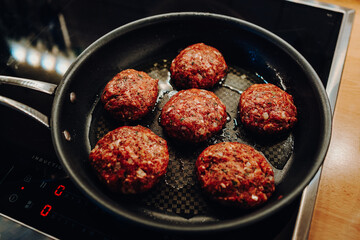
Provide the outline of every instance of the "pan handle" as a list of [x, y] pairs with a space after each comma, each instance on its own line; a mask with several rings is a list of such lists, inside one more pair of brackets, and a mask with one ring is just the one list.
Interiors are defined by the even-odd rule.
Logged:
[[[0, 75], [0, 84], [7, 84], [14, 85], [31, 89], [51, 95], [53, 95], [56, 89], [57, 85], [55, 84], [28, 79]], [[33, 118], [38, 121], [44, 125], [48, 128], [50, 128], [49, 121], [48, 117], [42, 113], [24, 104], [6, 97], [0, 96], [0, 104], [6, 105], [27, 115]]]

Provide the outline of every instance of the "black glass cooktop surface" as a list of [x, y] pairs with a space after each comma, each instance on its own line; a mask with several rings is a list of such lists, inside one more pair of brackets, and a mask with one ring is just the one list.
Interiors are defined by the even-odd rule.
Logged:
[[[318, 4], [304, 4], [298, 1], [260, 0], [243, 1], [189, 0], [180, 1], [158, 0], [151, 1], [139, 0], [126, 1], [104, 0], [82, 0], [38, 1], [2, 0], [0, 4], [0, 74], [35, 79], [55, 83], [59, 83], [63, 74], [78, 54], [98, 38], [117, 27], [140, 18], [162, 13], [188, 11], [212, 12], [240, 18], [259, 25], [275, 33], [290, 43], [310, 62], [326, 87], [330, 74], [344, 13]], [[131, 233], [134, 239], [149, 236], [165, 239], [191, 239], [192, 236], [171, 235], [142, 228], [111, 216], [88, 200], [73, 184], [58, 161], [52, 145], [50, 131], [39, 123], [8, 107], [0, 105], [0, 150], [1, 154], [0, 181], [0, 239], [11, 239], [15, 236], [19, 239], [43, 239], [51, 238], [72, 239], [76, 238], [93, 239], [117, 239]], [[241, 236], [271, 239], [291, 239], [299, 206], [299, 198], [294, 203], [273, 217], [247, 229], [221, 233], [222, 237], [237, 239]], [[51, 111], [52, 97], [45, 94], [12, 86], [0, 85], [0, 95], [14, 99], [36, 108], [49, 116]], [[216, 240], [219, 235], [205, 236]]]

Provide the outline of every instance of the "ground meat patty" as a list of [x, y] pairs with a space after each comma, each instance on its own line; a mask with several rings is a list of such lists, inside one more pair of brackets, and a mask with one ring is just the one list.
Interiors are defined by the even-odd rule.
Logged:
[[149, 112], [150, 112], [155, 105], [158, 94], [158, 80], [152, 78], [144, 72], [131, 69], [127, 69], [119, 73], [110, 80], [106, 86], [101, 97], [101, 100], [104, 104], [105, 109], [115, 118], [119, 120], [136, 120], [143, 117]]
[[227, 205], [233, 205], [242, 208], [250, 208], [265, 203], [275, 190], [274, 175], [272, 168], [263, 155], [250, 146], [236, 142], [223, 142], [207, 147], [199, 156], [196, 162], [197, 175], [202, 188], [216, 200]]
[[120, 192], [125, 194], [134, 193], [138, 193], [146, 191], [153, 187], [159, 180], [159, 178], [165, 174], [169, 160], [167, 141], [158, 136], [149, 129], [141, 126], [122, 126], [106, 134], [103, 138], [99, 140], [94, 148], [91, 152], [89, 158], [91, 164], [96, 171], [101, 181], [105, 183], [112, 192]]
[[297, 120], [297, 110], [293, 100], [292, 96], [273, 84], [254, 84], [244, 91], [241, 95], [239, 103], [239, 115], [242, 123], [249, 129], [262, 134], [271, 134], [283, 132], [293, 127]]
[[192, 142], [202, 142], [209, 138], [215, 133], [222, 129], [226, 122], [227, 115], [225, 106], [215, 94], [209, 91], [201, 89], [189, 89], [180, 91], [169, 100], [162, 109], [160, 123], [165, 129], [169, 136], [173, 137], [180, 140]]
[[171, 78], [175, 85], [179, 88], [184, 89], [195, 88], [199, 88], [210, 89], [223, 78], [225, 77], [227, 70], [227, 65], [222, 55], [216, 48], [206, 45], [202, 43], [198, 43], [190, 46], [181, 51], [177, 57], [172, 61], [170, 69], [171, 74]]

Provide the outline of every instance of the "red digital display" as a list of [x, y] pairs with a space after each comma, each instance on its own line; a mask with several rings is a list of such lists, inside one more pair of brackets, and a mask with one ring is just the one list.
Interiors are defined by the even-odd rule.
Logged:
[[46, 217], [50, 212], [52, 208], [52, 206], [47, 204], [47, 205], [44, 206], [40, 213], [41, 216]]
[[64, 190], [65, 190], [65, 186], [61, 185], [60, 184], [54, 192], [55, 195], [57, 196], [61, 196]]

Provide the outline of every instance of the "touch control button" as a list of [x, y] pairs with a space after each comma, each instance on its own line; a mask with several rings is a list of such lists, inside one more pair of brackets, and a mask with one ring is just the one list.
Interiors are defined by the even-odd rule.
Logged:
[[18, 195], [14, 193], [15, 194], [11, 194], [9, 197], [9, 202], [13, 203], [17, 201], [18, 199]]
[[26, 175], [24, 178], [24, 182], [30, 183], [29, 182], [31, 181], [32, 177], [31, 175]]

